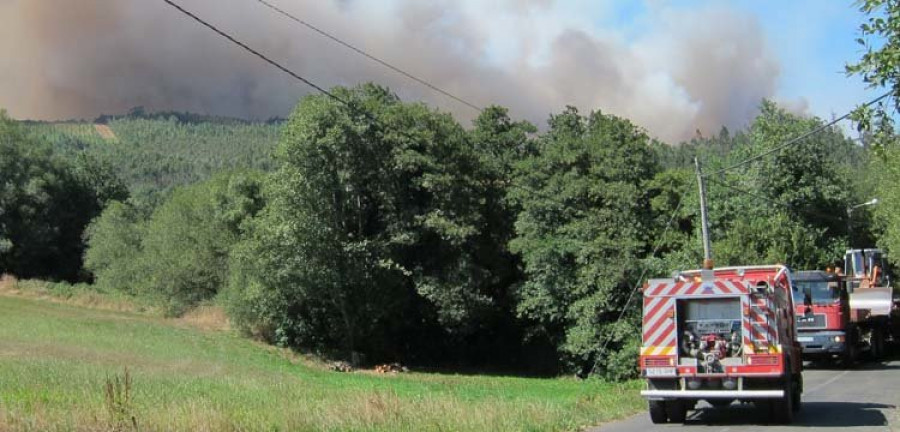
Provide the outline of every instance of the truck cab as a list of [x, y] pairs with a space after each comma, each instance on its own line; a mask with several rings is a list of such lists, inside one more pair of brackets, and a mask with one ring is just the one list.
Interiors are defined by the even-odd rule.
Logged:
[[823, 360], [835, 358], [847, 363], [852, 362], [856, 355], [856, 344], [847, 341], [853, 337], [847, 333], [850, 317], [849, 298], [843, 279], [838, 274], [817, 270], [815, 271], [801, 271], [793, 273], [792, 294], [794, 304], [798, 335], [797, 339], [801, 346], [803, 359], [812, 360]]

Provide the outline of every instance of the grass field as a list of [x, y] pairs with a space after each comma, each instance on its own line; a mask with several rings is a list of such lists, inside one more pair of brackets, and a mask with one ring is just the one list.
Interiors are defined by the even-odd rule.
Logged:
[[588, 425], [595, 425], [642, 409], [637, 383], [609, 384], [593, 381], [413, 373], [382, 375], [366, 372], [341, 373], [328, 371], [323, 365], [277, 348], [267, 347], [222, 330], [203, 329], [188, 321], [165, 319], [146, 314], [93, 308], [7, 294], [0, 296], [0, 430], [434, 430], [451, 431], [484, 430], [577, 430]]

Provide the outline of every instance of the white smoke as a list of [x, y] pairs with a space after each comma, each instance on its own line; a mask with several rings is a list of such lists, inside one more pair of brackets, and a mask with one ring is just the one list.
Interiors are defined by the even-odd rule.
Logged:
[[[640, 23], [626, 30], [596, 24], [595, 17], [612, 14], [615, 6], [610, 1], [558, 3], [551, 0], [373, 1], [270, 0], [288, 11], [460, 97], [481, 106], [496, 104], [510, 107], [512, 115], [542, 125], [549, 115], [571, 104], [585, 111], [597, 109], [629, 118], [667, 143], [691, 137], [699, 128], [704, 134], [717, 132], [720, 127], [740, 128], [752, 119], [762, 98], [773, 98], [780, 68], [755, 18], [720, 5], [681, 11], [657, 2], [649, 2]], [[119, 113], [136, 106], [255, 118], [286, 115], [301, 96], [312, 91], [237, 48], [157, 0], [0, 0], [0, 105], [17, 118], [53, 119], [93, 117], [102, 113]], [[254, 0], [181, 0], [182, 5], [317, 83], [326, 87], [372, 81], [387, 85], [406, 100], [422, 100], [467, 121], [478, 113], [361, 57], [268, 10]]]

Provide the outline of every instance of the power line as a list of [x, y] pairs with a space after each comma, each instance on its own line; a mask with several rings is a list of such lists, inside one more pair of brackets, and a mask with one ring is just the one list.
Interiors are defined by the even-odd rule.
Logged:
[[316, 84], [285, 67], [256, 50], [252, 48], [189, 11], [185, 9], [178, 4], [171, 0], [163, 0], [163, 1], [187, 16], [247, 51], [256, 56], [294, 78], [302, 82], [308, 86], [333, 99], [347, 106], [352, 108], [348, 102]]
[[[226, 32], [209, 23], [193, 13], [183, 8], [172, 0], [162, 0], [187, 16], [238, 46], [292, 77], [336, 101], [351, 110], [365, 117], [374, 124], [378, 122], [373, 114], [353, 105], [349, 101], [342, 98], [303, 77], [237, 39]], [[552, 196], [540, 191], [517, 185], [511, 185], [511, 187], [520, 189], [530, 193], [538, 195], [562, 205], [568, 205], [556, 196]], [[411, 135], [407, 134], [400, 130], [400, 134], [412, 138]]]
[[[805, 133], [769, 150], [751, 157], [732, 165], [714, 172], [704, 175], [706, 178], [726, 172], [762, 158], [792, 145], [808, 137], [818, 133], [826, 129], [851, 116], [854, 111], [851, 111], [835, 119], [830, 122]], [[872, 105], [891, 95], [893, 91], [889, 91], [876, 98], [872, 99], [861, 107], [867, 107]]]
[[375, 62], [408, 78], [417, 82], [426, 87], [473, 109], [480, 112], [482, 108], [447, 91], [425, 80], [411, 74], [347, 42], [346, 42], [314, 25], [297, 17], [286, 11], [265, 0], [255, 0], [278, 13], [335, 42]]
[[[294, 78], [356, 112], [360, 112], [374, 122], [374, 117], [369, 113], [352, 106], [350, 102], [339, 97], [289, 69], [252, 48], [194, 14], [186, 10], [172, 0], [162, 0], [166, 3], [192, 19], [245, 50]], [[662, 241], [668, 233], [684, 201], [682, 195], [679, 200], [653, 250], [649, 256], [654, 257], [662, 246]], [[646, 275], [647, 271], [645, 267], [632, 288], [628, 298], [618, 317], [617, 322], [623, 318], [634, 298], [640, 284]], [[603, 353], [611, 340], [611, 336], [605, 340], [599, 352]], [[478, 108], [442, 91], [441, 92], [474, 108]], [[539, 193], [529, 188], [519, 187], [531, 193]], [[565, 204], [554, 196], [551, 200]], [[595, 370], [597, 365], [596, 361], [589, 374]], [[262, 0], [256, 0], [267, 5], [272, 6]]]
[[[654, 257], [662, 246], [663, 240], [668, 233], [673, 223], [681, 208], [684, 201], [684, 194], [679, 195], [678, 203], [665, 226], [663, 233], [659, 236], [652, 252], [648, 257]], [[634, 298], [640, 284], [644, 279], [647, 273], [647, 268], [645, 265], [635, 284], [633, 285], [625, 304], [622, 309], [615, 322], [621, 321]], [[612, 339], [612, 335], [606, 337], [604, 342], [598, 352], [598, 356], [604, 353], [609, 343]], [[589, 376], [595, 371], [598, 364], [596, 359], [587, 376]]]
[[844, 220], [839, 217], [832, 214], [828, 214], [809, 209], [798, 208], [786, 202], [780, 201], [751, 192], [724, 181], [718, 180], [714, 178], [708, 178], [707, 180], [736, 192], [741, 193], [756, 199], [774, 204], [785, 208], [793, 212], [797, 213], [801, 212], [839, 222], [844, 222]]

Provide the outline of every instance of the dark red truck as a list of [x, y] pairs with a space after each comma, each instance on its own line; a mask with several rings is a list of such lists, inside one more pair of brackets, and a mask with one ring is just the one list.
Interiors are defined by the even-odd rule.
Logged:
[[793, 292], [798, 332], [798, 340], [802, 347], [804, 359], [825, 360], [836, 359], [846, 366], [852, 365], [861, 353], [866, 353], [870, 359], [880, 360], [886, 352], [886, 343], [897, 338], [897, 329], [900, 318], [896, 304], [892, 298], [893, 291], [890, 282], [884, 271], [883, 253], [877, 249], [853, 249], [846, 252], [842, 271], [801, 271], [794, 274]]

